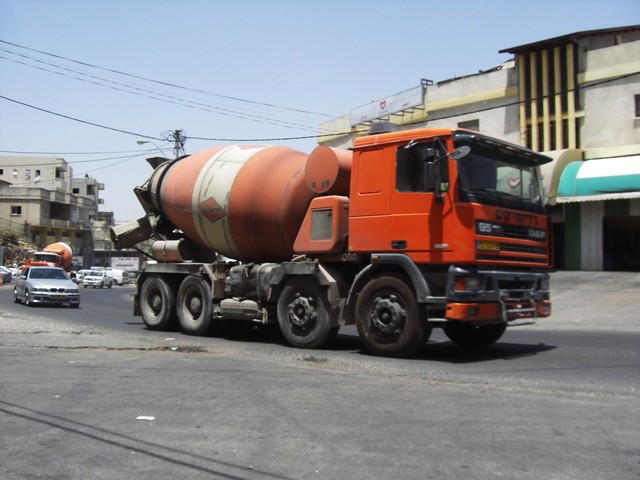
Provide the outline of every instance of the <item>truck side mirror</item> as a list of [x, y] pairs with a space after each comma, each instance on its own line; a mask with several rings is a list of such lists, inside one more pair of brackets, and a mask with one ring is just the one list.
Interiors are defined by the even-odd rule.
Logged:
[[461, 159], [469, 155], [471, 149], [468, 145], [463, 145], [455, 150], [449, 155], [452, 159], [457, 160]]

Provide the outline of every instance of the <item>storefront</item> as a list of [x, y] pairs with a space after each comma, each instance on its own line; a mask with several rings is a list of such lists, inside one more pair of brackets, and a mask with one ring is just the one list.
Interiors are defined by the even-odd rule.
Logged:
[[640, 155], [569, 162], [555, 169], [548, 203], [557, 216], [560, 211], [563, 223], [556, 226], [556, 242], [561, 242], [562, 256], [557, 263], [560, 268], [574, 270], [640, 271]]

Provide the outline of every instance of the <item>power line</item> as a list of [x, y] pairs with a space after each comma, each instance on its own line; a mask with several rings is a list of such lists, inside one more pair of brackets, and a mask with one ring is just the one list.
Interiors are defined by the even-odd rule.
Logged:
[[[68, 161], [64, 160], [67, 164], [72, 165], [101, 162], [113, 160], [128, 159], [150, 154], [153, 150], [146, 150], [141, 152], [139, 151], [134, 155], [130, 155], [110, 157], [89, 159], [82, 160]], [[28, 166], [29, 167], [49, 166], [53, 164], [50, 160], [49, 162], [37, 163], [29, 163]], [[4, 166], [9, 167], [13, 166], [12, 162], [7, 164], [3, 163]], [[18, 163], [16, 166], [22, 165]]]
[[[0, 55], [0, 59], [6, 60], [43, 71], [90, 84], [133, 95], [185, 107], [257, 122], [292, 128], [313, 129], [316, 125], [302, 124], [298, 122], [307, 120], [293, 119], [294, 121], [276, 119], [271, 117], [238, 111], [226, 106], [218, 106], [200, 101], [191, 100], [161, 92], [154, 91], [131, 84], [124, 83], [86, 73], [49, 62], [44, 61], [4, 49], [0, 50], [36, 62], [63, 70], [63, 72], [53, 70]], [[82, 78], [65, 72], [69, 72], [87, 78]]]
[[63, 118], [85, 124], [108, 130], [153, 140], [164, 140], [161, 138], [142, 134], [112, 127], [103, 125], [62, 114], [38, 107], [7, 97], [0, 95], [0, 98], [14, 103], [46, 113]]
[[[24, 151], [4, 150], [0, 150], [0, 153], [18, 154], [41, 155], [93, 155], [112, 154], [135, 153], [140, 151], [138, 150], [114, 151], [78, 152], [71, 152], [49, 151]], [[166, 150], [171, 150], [168, 148], [163, 148]]]
[[332, 117], [332, 115], [276, 105], [269, 103], [250, 100], [238, 97], [230, 96], [209, 92], [203, 90], [186, 87], [171, 83], [148, 78], [113, 69], [107, 68], [84, 62], [36, 49], [17, 44], [0, 39], [0, 43], [27, 50], [55, 58], [85, 66], [132, 78], [170, 87], [192, 92], [214, 96], [230, 100], [256, 105], [302, 113], [328, 117]]

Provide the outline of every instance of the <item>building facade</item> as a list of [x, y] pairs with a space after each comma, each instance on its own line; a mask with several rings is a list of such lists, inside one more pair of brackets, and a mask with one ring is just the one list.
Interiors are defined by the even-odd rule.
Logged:
[[94, 265], [94, 225], [98, 216], [98, 207], [101, 202], [99, 195], [100, 190], [104, 190], [104, 185], [89, 177], [73, 178], [73, 170], [64, 159], [57, 157], [40, 157], [0, 156], [0, 226], [5, 229], [20, 232], [41, 248], [53, 242], [65, 242], [73, 247], [75, 266]]
[[364, 134], [375, 120], [387, 120], [406, 128], [454, 126], [471, 129], [545, 153], [555, 160], [543, 168], [546, 193], [546, 202], [553, 220], [555, 265], [560, 269], [640, 271], [640, 25], [574, 33], [502, 50], [514, 57], [496, 68], [439, 82], [420, 81], [421, 100], [416, 101], [416, 88], [390, 96], [324, 123], [319, 126], [320, 143], [341, 148], [350, 147], [355, 136]]

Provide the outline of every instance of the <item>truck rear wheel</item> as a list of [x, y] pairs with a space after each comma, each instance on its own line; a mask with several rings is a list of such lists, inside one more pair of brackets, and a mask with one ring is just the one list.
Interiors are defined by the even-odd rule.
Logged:
[[177, 314], [178, 320], [183, 332], [190, 335], [202, 335], [207, 334], [212, 324], [213, 312], [212, 298], [209, 285], [205, 280], [198, 276], [190, 275], [183, 280], [179, 288], [177, 298]]
[[142, 318], [147, 328], [151, 330], [166, 330], [173, 326], [175, 322], [175, 294], [164, 278], [156, 275], [150, 275], [144, 282], [141, 288], [140, 293], [139, 307]]
[[278, 323], [281, 331], [288, 343], [295, 347], [302, 348], [319, 348], [337, 334], [338, 328], [332, 328], [330, 324], [329, 307], [329, 302], [321, 287], [313, 277], [293, 277], [286, 285], [282, 291], [278, 301], [277, 312]]
[[481, 348], [486, 347], [494, 343], [502, 337], [506, 330], [506, 325], [502, 324], [492, 324], [476, 326], [460, 322], [452, 322], [444, 328], [445, 335], [453, 342], [459, 346], [467, 348]]
[[401, 278], [394, 276], [379, 276], [370, 281], [362, 290], [357, 300], [355, 308], [355, 320], [360, 337], [368, 350], [377, 355], [387, 356], [404, 357], [411, 355], [424, 345], [430, 336], [431, 330], [427, 323], [425, 313], [421, 313], [413, 291]]

